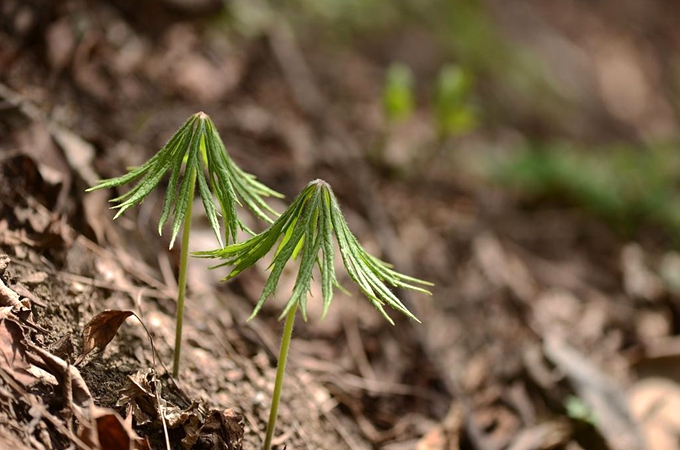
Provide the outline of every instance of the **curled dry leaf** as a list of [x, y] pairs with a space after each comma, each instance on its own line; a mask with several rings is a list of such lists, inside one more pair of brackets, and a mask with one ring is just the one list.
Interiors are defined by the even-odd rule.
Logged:
[[96, 348], [103, 350], [111, 341], [115, 336], [119, 328], [126, 319], [135, 313], [128, 310], [105, 310], [93, 317], [85, 326], [83, 330], [83, 348], [82, 353], [75, 363], [77, 365], [81, 363], [86, 356]]

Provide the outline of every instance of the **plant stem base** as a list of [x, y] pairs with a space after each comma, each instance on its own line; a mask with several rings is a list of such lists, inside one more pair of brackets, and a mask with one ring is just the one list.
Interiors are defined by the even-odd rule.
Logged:
[[263, 446], [263, 450], [270, 450], [274, 432], [280, 400], [285, 370], [292, 334], [297, 308], [297, 304], [290, 309], [287, 315], [281, 342], [279, 357], [278, 361], [276, 378], [267, 428], [265, 441]]

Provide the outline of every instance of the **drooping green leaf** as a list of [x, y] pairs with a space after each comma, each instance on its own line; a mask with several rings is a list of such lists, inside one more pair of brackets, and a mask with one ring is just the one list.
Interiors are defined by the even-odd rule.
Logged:
[[170, 176], [158, 225], [159, 234], [172, 216], [170, 248], [172, 248], [184, 220], [188, 206], [193, 200], [194, 187], [198, 183], [198, 191], [211, 227], [220, 245], [224, 246], [218, 216], [223, 215], [226, 228], [226, 243], [235, 242], [239, 230], [250, 231], [237, 216], [237, 206], [246, 206], [258, 217], [271, 223], [278, 214], [265, 202], [264, 197], [282, 197], [282, 195], [258, 182], [254, 176], [241, 170], [230, 157], [212, 121], [205, 113], [200, 112], [191, 116], [187, 121], [155, 155], [142, 165], [117, 178], [102, 180], [87, 191], [119, 187], [139, 179], [135, 186], [127, 192], [111, 200], [118, 211], [114, 218], [118, 217], [130, 208], [141, 203], [159, 184], [169, 170]]
[[386, 305], [417, 321], [417, 319], [385, 284], [429, 294], [423, 287], [431, 283], [401, 274], [392, 269], [390, 265], [368, 254], [350, 231], [331, 187], [321, 179], [308, 184], [295, 199], [284, 213], [264, 231], [242, 242], [211, 251], [195, 253], [198, 257], [217, 258], [223, 260], [215, 267], [230, 266], [234, 267], [224, 280], [233, 278], [271, 252], [273, 256], [270, 266], [271, 271], [251, 316], [257, 315], [268, 298], [274, 294], [285, 265], [299, 252], [300, 256], [297, 277], [288, 302], [281, 313], [282, 318], [295, 306], [300, 306], [302, 317], [307, 320], [306, 302], [313, 280], [314, 267], [318, 267], [321, 278], [322, 295], [324, 303], [322, 317], [327, 311], [333, 298], [333, 287], [338, 285], [334, 265], [334, 236], [343, 262], [349, 276], [377, 309], [389, 322], [393, 323], [384, 309]]

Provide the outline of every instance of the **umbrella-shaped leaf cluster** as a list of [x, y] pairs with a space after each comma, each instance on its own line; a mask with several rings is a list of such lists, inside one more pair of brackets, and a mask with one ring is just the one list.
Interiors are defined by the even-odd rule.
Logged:
[[227, 231], [226, 236], [227, 243], [236, 241], [238, 229], [248, 230], [237, 215], [236, 206], [244, 204], [257, 216], [271, 223], [270, 215], [277, 215], [262, 199], [268, 196], [282, 197], [283, 196], [257, 181], [254, 176], [241, 170], [229, 156], [213, 122], [205, 113], [200, 112], [193, 115], [154, 156], [141, 166], [132, 169], [121, 177], [103, 180], [87, 191], [122, 186], [142, 177], [131, 190], [111, 200], [118, 210], [115, 219], [135, 205], [140, 204], [159, 184], [167, 172], [171, 173], [158, 226], [159, 233], [172, 216], [172, 231], [170, 247], [172, 247], [185, 218], [189, 204], [192, 200], [196, 183], [207, 216], [219, 243], [223, 246], [215, 198], [217, 198]]
[[303, 318], [307, 318], [306, 309], [307, 294], [311, 287], [314, 265], [318, 266], [321, 276], [322, 295], [324, 304], [323, 315], [328, 311], [333, 295], [333, 287], [337, 282], [334, 266], [335, 240], [348, 275], [389, 322], [394, 323], [384, 310], [385, 304], [413, 319], [418, 320], [394, 294], [387, 285], [429, 293], [423, 286], [431, 283], [404, 275], [392, 269], [390, 265], [369, 254], [364, 250], [350, 230], [331, 187], [322, 180], [315, 180], [307, 185], [282, 215], [266, 230], [242, 242], [212, 251], [196, 253], [198, 256], [224, 259], [217, 267], [228, 265], [234, 267], [225, 279], [233, 278], [265, 256], [276, 244], [276, 250], [270, 267], [271, 271], [251, 317], [255, 316], [275, 290], [285, 266], [292, 259], [299, 258], [298, 275], [289, 300], [281, 315], [283, 318], [294, 306], [299, 305]]

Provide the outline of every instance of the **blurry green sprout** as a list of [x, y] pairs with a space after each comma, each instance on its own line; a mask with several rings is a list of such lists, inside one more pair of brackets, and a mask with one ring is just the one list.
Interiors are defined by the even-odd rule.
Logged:
[[126, 193], [111, 200], [118, 211], [114, 220], [130, 208], [141, 203], [160, 183], [166, 173], [171, 173], [158, 226], [159, 235], [172, 215], [171, 249], [182, 225], [184, 229], [181, 249], [175, 346], [173, 358], [173, 377], [178, 374], [186, 283], [189, 232], [195, 188], [197, 183], [200, 196], [211, 227], [220, 245], [223, 246], [215, 197], [223, 215], [226, 228], [226, 242], [235, 242], [238, 230], [248, 230], [237, 216], [236, 206], [244, 204], [258, 217], [271, 223], [272, 219], [266, 214], [277, 215], [264, 201], [262, 197], [281, 195], [258, 182], [253, 175], [244, 172], [231, 160], [213, 123], [205, 113], [200, 112], [191, 116], [187, 121], [155, 155], [140, 167], [130, 169], [127, 174], [117, 178], [103, 180], [87, 191], [119, 187], [139, 179], [134, 187]]
[[454, 65], [446, 65], [440, 71], [437, 78], [434, 101], [434, 109], [439, 133], [441, 137], [462, 135], [475, 129], [477, 125], [477, 113], [470, 104], [469, 99], [473, 88], [474, 82], [471, 74]]
[[588, 423], [594, 426], [597, 424], [597, 420], [592, 409], [584, 400], [579, 397], [571, 395], [566, 398], [564, 405], [567, 416], [573, 419]]
[[387, 69], [382, 99], [384, 113], [390, 123], [394, 123], [408, 119], [413, 114], [415, 101], [413, 92], [414, 88], [413, 76], [409, 67], [400, 63], [394, 63]]
[[299, 306], [303, 319], [307, 321], [307, 296], [311, 288], [314, 268], [318, 267], [321, 277], [323, 305], [322, 318], [329, 309], [333, 296], [333, 287], [338, 285], [334, 268], [334, 247], [337, 242], [341, 257], [348, 274], [373, 305], [389, 322], [394, 324], [384, 309], [386, 305], [414, 320], [419, 321], [394, 294], [386, 285], [430, 294], [421, 286], [432, 285], [427, 282], [404, 275], [392, 269], [390, 265], [367, 253], [349, 229], [331, 187], [324, 180], [316, 180], [309, 183], [280, 217], [266, 230], [243, 242], [212, 251], [197, 253], [197, 256], [219, 258], [224, 260], [218, 267], [227, 265], [234, 267], [224, 280], [231, 279], [256, 263], [276, 247], [270, 268], [271, 272], [250, 319], [256, 316], [268, 298], [273, 295], [286, 264], [291, 260], [299, 257], [297, 277], [290, 297], [279, 318], [286, 317], [273, 398], [264, 449], [270, 449], [276, 419], [286, 361], [296, 312]]

